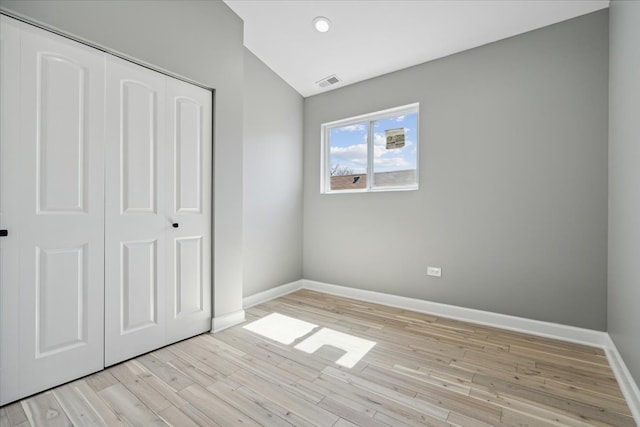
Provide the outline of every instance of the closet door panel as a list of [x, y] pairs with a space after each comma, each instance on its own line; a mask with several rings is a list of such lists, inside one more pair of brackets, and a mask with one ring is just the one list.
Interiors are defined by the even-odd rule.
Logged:
[[85, 297], [89, 289], [89, 284], [87, 274], [87, 244], [77, 247], [71, 247], [60, 249], [45, 249], [38, 247], [36, 254], [36, 290], [35, 294], [36, 308], [36, 354], [38, 358], [85, 344], [87, 340], [87, 309]]
[[20, 218], [18, 228], [20, 242], [19, 271], [20, 342], [19, 346], [21, 394], [27, 395], [98, 370], [103, 367], [104, 217], [103, 157], [104, 141], [104, 54], [80, 44], [22, 23], [21, 45], [20, 118], [21, 133], [19, 149], [10, 161], [21, 165], [12, 177], [13, 187], [19, 187], [19, 192], [8, 192], [7, 207], [16, 211]]
[[150, 241], [123, 242], [121, 247], [122, 285], [121, 291], [122, 295], [122, 333], [129, 333], [158, 325], [158, 314], [157, 297], [158, 293], [157, 280], [158, 263], [157, 248], [157, 240]]
[[158, 208], [165, 203], [166, 196], [159, 179], [166, 173], [161, 160], [168, 156], [164, 137], [165, 107], [165, 76], [117, 58], [107, 57], [106, 93], [107, 147], [106, 151], [105, 298], [105, 359], [107, 366], [165, 345], [166, 274], [164, 272], [166, 251], [166, 232], [172, 226], [169, 218]]
[[[176, 213], [202, 213], [202, 177], [203, 137], [203, 125], [204, 115], [203, 106], [195, 100], [187, 97], [174, 95], [172, 99], [173, 103], [170, 108], [174, 130], [169, 134], [173, 139], [175, 176], [174, 174], [175, 197], [174, 204]], [[171, 82], [172, 87], [176, 84]]]
[[18, 158], [19, 140], [19, 113], [20, 93], [19, 89], [20, 75], [20, 23], [1, 14], [0, 19], [0, 174], [0, 228], [9, 230], [8, 236], [0, 238], [0, 406], [20, 397], [20, 382], [19, 369], [20, 365], [19, 342], [19, 306], [19, 236], [17, 226], [20, 220], [18, 209], [9, 209], [8, 201], [15, 202], [17, 188], [11, 184], [19, 166], [14, 160]]
[[[61, 212], [59, 213], [85, 212], [86, 185], [86, 162], [87, 142], [84, 126], [86, 121], [85, 115], [84, 101], [87, 97], [85, 80], [87, 77], [82, 65], [63, 55], [55, 53], [43, 53], [38, 56], [37, 124], [38, 130], [36, 150], [38, 158], [36, 191], [38, 196], [38, 212]], [[60, 100], [69, 100], [60, 106]]]
[[202, 275], [203, 271], [203, 258], [202, 237], [185, 237], [175, 239], [175, 276], [174, 285], [175, 300], [174, 315], [178, 318], [201, 312], [205, 308], [204, 293], [204, 283]]
[[171, 195], [166, 207], [174, 223], [178, 224], [178, 228], [172, 228], [168, 233], [169, 237], [167, 275], [169, 281], [167, 333], [168, 342], [174, 342], [210, 330], [211, 323], [211, 182], [212, 148], [212, 92], [174, 79], [167, 78], [167, 134], [171, 140], [169, 145], [172, 155], [168, 160], [166, 189]]
[[157, 214], [156, 194], [157, 190], [157, 162], [158, 126], [157, 119], [158, 111], [157, 88], [132, 80], [122, 80], [121, 85], [121, 102], [119, 107], [121, 115], [121, 129], [120, 142], [121, 146], [120, 159], [122, 190], [120, 195], [123, 214], [147, 213]]

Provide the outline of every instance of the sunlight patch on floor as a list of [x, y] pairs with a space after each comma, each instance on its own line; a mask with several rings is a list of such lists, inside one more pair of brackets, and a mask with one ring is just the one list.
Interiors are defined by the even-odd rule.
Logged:
[[371, 350], [375, 346], [375, 342], [340, 332], [327, 328], [323, 328], [299, 344], [294, 347], [297, 349], [309, 353], [313, 353], [323, 346], [328, 345], [344, 350], [346, 353], [336, 361], [337, 364], [346, 367], [351, 368]]
[[286, 345], [290, 345], [297, 339], [311, 332], [317, 325], [277, 313], [272, 313], [243, 327], [243, 328], [260, 335]]
[[[375, 342], [344, 333], [328, 328], [323, 328], [295, 346], [294, 348], [309, 353], [313, 353], [326, 345], [337, 348], [346, 352], [335, 362], [339, 365], [350, 368], [354, 366], [375, 346]], [[291, 345], [295, 340], [308, 334], [319, 325], [314, 324], [277, 313], [272, 313], [264, 317], [246, 325], [243, 328], [252, 332], [286, 345]]]

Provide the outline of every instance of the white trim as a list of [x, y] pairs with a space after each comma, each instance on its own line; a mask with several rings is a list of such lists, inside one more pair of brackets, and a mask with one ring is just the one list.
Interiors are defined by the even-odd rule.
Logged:
[[608, 333], [606, 339], [606, 345], [604, 349], [608, 360], [627, 403], [637, 424], [640, 425], [640, 390], [634, 380], [612, 339]]
[[408, 114], [418, 112], [420, 103], [418, 102], [400, 106], [394, 107], [376, 112], [363, 114], [333, 121], [322, 124], [322, 127], [328, 127], [326, 128], [356, 124], [365, 120], [369, 121], [378, 120], [403, 115], [403, 113]]
[[595, 346], [602, 348], [606, 345], [606, 333], [587, 329], [507, 315], [416, 299], [377, 292], [335, 285], [307, 280], [303, 280], [303, 287], [307, 289], [360, 300], [444, 317], [513, 331], [526, 333], [549, 338], [559, 339], [570, 342]]
[[576, 343], [597, 347], [604, 350], [612, 370], [636, 422], [640, 427], [640, 390], [635, 382], [609, 334], [604, 332], [507, 315], [399, 296], [366, 290], [302, 279], [298, 281], [282, 285], [254, 295], [244, 298], [244, 307], [247, 308], [279, 297], [301, 289], [306, 289], [383, 305], [484, 325], [519, 332]]
[[303, 280], [296, 281], [281, 285], [253, 295], [243, 298], [243, 307], [245, 310], [249, 308], [272, 300], [296, 291], [303, 288]]
[[233, 326], [235, 326], [245, 321], [245, 314], [244, 310], [239, 310], [234, 312], [212, 318], [212, 327], [211, 332], [216, 333]]

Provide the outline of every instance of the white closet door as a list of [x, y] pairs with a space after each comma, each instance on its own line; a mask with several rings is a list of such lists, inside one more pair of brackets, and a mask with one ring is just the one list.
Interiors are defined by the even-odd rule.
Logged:
[[114, 57], [108, 57], [106, 77], [106, 115], [107, 135], [106, 168], [105, 281], [105, 362], [107, 366], [165, 345], [166, 293], [167, 279], [164, 273], [167, 240], [166, 233], [172, 226], [170, 219], [163, 213], [167, 195], [162, 183], [167, 173], [163, 165], [167, 155], [165, 138], [165, 76]]
[[177, 228], [171, 228], [169, 232], [168, 256], [166, 265], [168, 285], [167, 304], [167, 344], [210, 330], [211, 325], [211, 214], [212, 116], [212, 92], [171, 78], [167, 78], [167, 135], [170, 140], [170, 155], [168, 159], [165, 189], [170, 196], [166, 201], [166, 211]]
[[9, 193], [18, 191], [12, 179], [19, 164], [14, 159], [19, 158], [19, 108], [20, 92], [19, 88], [20, 74], [20, 23], [3, 15], [0, 15], [0, 162], [0, 228], [8, 230], [9, 234], [5, 237], [0, 237], [0, 405], [7, 403], [20, 397], [19, 366], [19, 285], [19, 247], [17, 235], [20, 218], [14, 210], [7, 210], [7, 202], [15, 197], [15, 194], [8, 198]]
[[[9, 361], [19, 352], [19, 394], [24, 396], [101, 369], [103, 365], [103, 299], [104, 271], [103, 210], [104, 86], [104, 55], [85, 46], [22, 23], [20, 57], [20, 81], [14, 77], [7, 84], [20, 87], [19, 102], [14, 102], [13, 109], [19, 109], [20, 137], [3, 135], [3, 166], [11, 165], [10, 176], [2, 185], [3, 228], [7, 228], [14, 242], [6, 258], [2, 253], [3, 262], [15, 262], [18, 266], [18, 278], [8, 278], [3, 274], [2, 290], [14, 299], [18, 288], [18, 299], [11, 302], [19, 307], [18, 328], [12, 319], [3, 327], [18, 335], [18, 347], [8, 347]], [[15, 120], [15, 111], [6, 113], [3, 108], [3, 120]]]

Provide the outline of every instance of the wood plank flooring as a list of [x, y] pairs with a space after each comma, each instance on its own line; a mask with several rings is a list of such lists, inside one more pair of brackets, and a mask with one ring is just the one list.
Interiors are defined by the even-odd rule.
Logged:
[[[0, 408], [0, 426], [238, 426], [438, 426], [636, 426], [602, 350], [595, 348], [543, 338], [302, 290], [247, 310], [247, 324], [274, 312], [318, 325], [315, 330], [287, 346], [237, 326], [214, 335], [204, 334], [128, 361], [79, 380]], [[320, 326], [375, 342], [375, 346], [351, 369], [334, 363], [345, 352], [327, 345], [311, 355], [296, 349], [296, 344], [318, 331]]]

